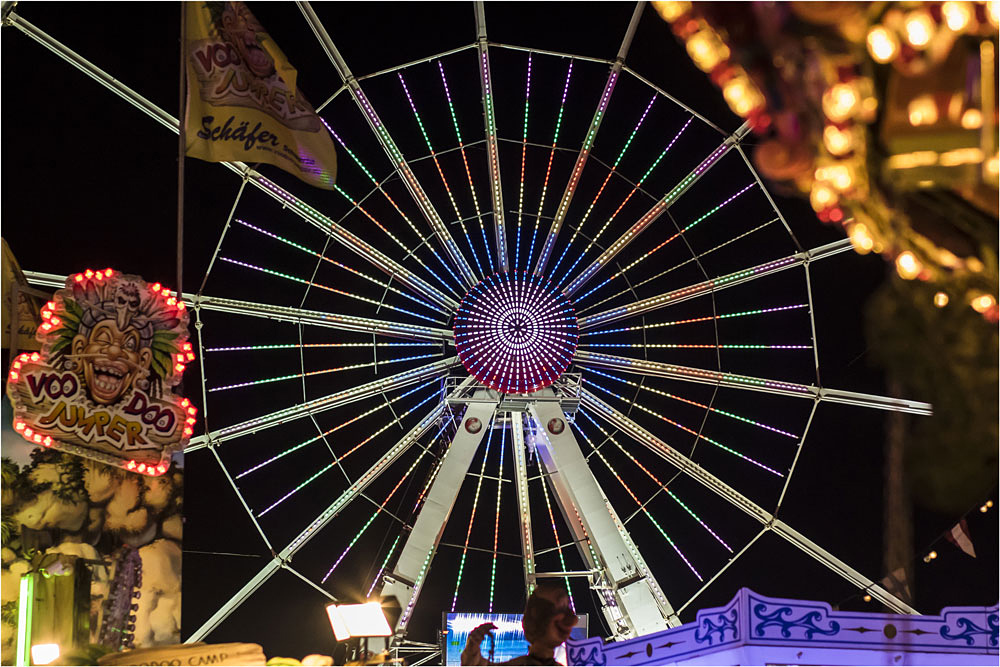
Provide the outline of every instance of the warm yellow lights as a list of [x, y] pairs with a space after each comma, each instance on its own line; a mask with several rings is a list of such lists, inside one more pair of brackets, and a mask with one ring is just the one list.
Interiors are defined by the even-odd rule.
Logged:
[[838, 123], [849, 119], [857, 110], [860, 102], [858, 94], [854, 87], [847, 83], [839, 83], [830, 87], [823, 95], [822, 104], [824, 112], [829, 119]]
[[922, 264], [911, 251], [905, 251], [896, 258], [895, 264], [897, 272], [900, 277], [906, 280], [916, 279], [923, 269]]
[[921, 50], [928, 46], [934, 34], [935, 26], [933, 19], [927, 11], [922, 9], [918, 9], [907, 14], [904, 20], [904, 37], [909, 44], [915, 48]]
[[996, 306], [997, 303], [995, 298], [989, 294], [980, 294], [972, 299], [970, 303], [971, 307], [977, 312], [981, 314]]
[[860, 254], [866, 254], [872, 250], [875, 244], [873, 239], [870, 234], [866, 225], [862, 223], [855, 223], [849, 227], [848, 233], [849, 239], [856, 252]]
[[668, 22], [673, 22], [681, 16], [688, 12], [691, 8], [691, 3], [687, 1], [672, 1], [654, 0], [652, 4], [654, 8], [658, 13], [662, 19]]
[[995, 27], [1000, 26], [1000, 9], [998, 9], [998, 4], [996, 0], [991, 0], [986, 3], [986, 13], [988, 21]]
[[948, 0], [941, 7], [942, 14], [948, 27], [952, 30], [957, 32], [963, 30], [971, 21], [973, 17], [973, 9], [970, 2]]
[[938, 119], [938, 112], [937, 105], [933, 96], [929, 94], [925, 94], [915, 98], [908, 103], [907, 111], [910, 124], [914, 126], [929, 125], [936, 123]]
[[810, 202], [814, 210], [818, 212], [823, 210], [836, 203], [836, 195], [832, 188], [826, 184], [821, 182], [813, 183], [810, 195]]
[[982, 114], [980, 110], [975, 108], [971, 108], [964, 111], [961, 117], [961, 126], [965, 129], [979, 129], [982, 125]]
[[740, 116], [747, 116], [753, 109], [763, 105], [764, 100], [761, 94], [745, 73], [741, 72], [726, 82], [723, 86], [723, 96], [732, 110]]
[[940, 291], [935, 294], [933, 298], [933, 302], [936, 307], [941, 308], [945, 307], [949, 302], [949, 298], [948, 294], [942, 291]]
[[854, 133], [849, 129], [841, 129], [834, 125], [827, 125], [824, 129], [823, 135], [824, 145], [828, 152], [836, 156], [842, 156], [854, 150], [855, 142]]
[[871, 595], [867, 594], [866, 593], [863, 597], [863, 600], [866, 602], [871, 602], [872, 598]]
[[706, 29], [695, 33], [686, 41], [686, 48], [692, 60], [702, 71], [709, 72], [730, 56], [730, 50], [712, 30]]
[[899, 51], [899, 41], [894, 32], [889, 30], [883, 26], [877, 25], [870, 29], [867, 36], [867, 44], [869, 52], [873, 59], [879, 63], [886, 63], [891, 61], [895, 58]]
[[31, 647], [31, 657], [33, 665], [47, 665], [57, 660], [60, 656], [60, 646], [57, 644], [36, 644]]
[[994, 179], [998, 177], [998, 172], [1000, 172], [1000, 161], [998, 161], [998, 155], [995, 154], [985, 162], [984, 167], [986, 174]]
[[938, 160], [938, 153], [934, 151], [916, 151], [909, 153], [904, 153], [890, 156], [887, 161], [887, 166], [891, 169], [905, 169], [926, 166], [930, 166], [936, 164]]
[[981, 149], [977, 147], [969, 148], [957, 149], [941, 153], [939, 157], [939, 163], [941, 166], [948, 167], [974, 163], [977, 164], [983, 161], [983, 153]]

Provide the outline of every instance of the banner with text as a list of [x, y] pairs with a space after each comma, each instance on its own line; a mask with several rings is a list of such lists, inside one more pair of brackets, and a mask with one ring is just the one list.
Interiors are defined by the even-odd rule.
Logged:
[[332, 140], [313, 108], [296, 87], [296, 71], [243, 2], [184, 2], [186, 15], [188, 88], [186, 118], [186, 155], [213, 162], [231, 161], [264, 162], [275, 165], [312, 185], [332, 190], [336, 175], [336, 154]]

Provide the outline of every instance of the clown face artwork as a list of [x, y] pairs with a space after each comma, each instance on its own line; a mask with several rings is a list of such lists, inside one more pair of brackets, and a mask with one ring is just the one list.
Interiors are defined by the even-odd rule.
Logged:
[[123, 275], [111, 270], [81, 273], [69, 277], [66, 284], [41, 311], [43, 321], [36, 335], [43, 346], [41, 353], [21, 354], [12, 362], [6, 390], [15, 408], [15, 430], [30, 441], [150, 474], [160, 474], [168, 468], [170, 452], [183, 447], [193, 433], [196, 409], [170, 389], [179, 382], [187, 363], [195, 358], [187, 339], [188, 317], [184, 303], [157, 284], [150, 286], [137, 276]]

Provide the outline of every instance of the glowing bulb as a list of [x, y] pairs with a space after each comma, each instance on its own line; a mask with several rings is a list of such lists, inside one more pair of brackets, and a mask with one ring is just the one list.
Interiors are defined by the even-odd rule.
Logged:
[[982, 505], [979, 509], [979, 510], [981, 513], [985, 513], [987, 512], [989, 508], [985, 505]]
[[929, 125], [936, 123], [938, 119], [938, 112], [937, 105], [932, 95], [926, 94], [917, 97], [910, 101], [907, 108], [908, 116], [910, 124], [914, 126]]
[[988, 508], [992, 508], [994, 504], [995, 503], [991, 500], [986, 501], [986, 505]]
[[836, 164], [826, 167], [823, 179], [827, 181], [837, 190], [842, 192], [850, 188], [853, 184], [853, 177], [850, 168], [844, 164]]
[[730, 108], [736, 113], [741, 116], [745, 116], [761, 101], [759, 93], [746, 75], [741, 75], [728, 80], [723, 88], [723, 95]]
[[855, 223], [849, 227], [848, 235], [854, 249], [860, 254], [866, 254], [872, 250], [874, 246], [874, 241], [871, 236], [866, 225], [862, 223]]
[[672, 22], [682, 16], [689, 11], [691, 7], [691, 3], [687, 1], [674, 1], [654, 0], [652, 4], [654, 8], [658, 13], [662, 19], [668, 22]]
[[942, 4], [941, 8], [942, 14], [948, 27], [953, 31], [958, 32], [962, 30], [969, 24], [972, 19], [973, 13], [970, 3], [966, 2], [950, 0]]
[[829, 119], [835, 122], [842, 122], [850, 118], [859, 107], [859, 97], [853, 85], [845, 83], [838, 83], [829, 88], [823, 95], [822, 104], [824, 112]]
[[922, 264], [911, 251], [905, 251], [896, 258], [896, 270], [900, 277], [906, 280], [911, 280], [917, 277], [923, 269]]
[[939, 291], [934, 295], [933, 302], [936, 307], [941, 308], [945, 307], [949, 302], [949, 296], [944, 291]]
[[928, 557], [932, 560], [937, 558], [938, 555], [937, 552], [932, 550], [932, 551], [928, 553]]
[[1000, 161], [997, 154], [994, 155], [984, 162], [984, 166], [986, 174], [996, 179], [1000, 170]]
[[907, 42], [915, 48], [921, 50], [925, 48], [929, 45], [935, 29], [934, 21], [930, 15], [926, 10], [919, 9], [911, 12], [904, 18], [904, 36]]
[[898, 53], [899, 49], [899, 41], [894, 32], [889, 30], [883, 26], [879, 25], [870, 29], [867, 36], [867, 44], [869, 52], [873, 59], [879, 63], [886, 63], [892, 61]]
[[982, 114], [980, 110], [975, 108], [971, 108], [962, 113], [961, 120], [961, 126], [965, 129], [979, 129], [982, 125]]
[[707, 30], [702, 30], [691, 36], [686, 43], [686, 48], [690, 57], [701, 70], [707, 72], [711, 71], [720, 63], [730, 56], [730, 49], [716, 37]]
[[863, 600], [866, 602], [871, 602], [872, 598], [871, 595], [867, 594], [866, 593], [863, 597]]
[[823, 137], [825, 146], [828, 152], [836, 156], [842, 156], [848, 153], [854, 149], [854, 133], [849, 129], [840, 129], [834, 125], [828, 125], [824, 128]]
[[810, 202], [815, 211], [819, 212], [827, 208], [836, 202], [836, 195], [832, 189], [824, 183], [818, 182], [813, 185], [810, 195]]
[[1000, 9], [997, 4], [996, 0], [991, 0], [986, 3], [986, 13], [988, 21], [996, 28], [1000, 24]]
[[31, 647], [31, 662], [35, 665], [47, 665], [57, 660], [60, 656], [60, 648], [58, 644], [36, 644]]
[[981, 294], [971, 300], [971, 307], [977, 312], [982, 314], [996, 306], [996, 300], [991, 294]]

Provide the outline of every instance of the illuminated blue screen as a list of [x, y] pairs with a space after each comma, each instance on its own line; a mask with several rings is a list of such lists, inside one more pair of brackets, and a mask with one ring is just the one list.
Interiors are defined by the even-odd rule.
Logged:
[[[528, 653], [528, 644], [523, 635], [522, 614], [450, 613], [446, 613], [443, 620], [445, 665], [461, 665], [460, 656], [470, 632], [479, 625], [489, 622], [497, 626], [494, 635], [492, 662], [500, 663]], [[572, 639], [583, 639], [587, 637], [588, 615], [582, 614], [571, 634]], [[483, 642], [480, 649], [483, 656], [489, 659], [490, 641], [488, 636]], [[561, 646], [556, 650], [555, 659], [565, 664], [565, 647]]]

